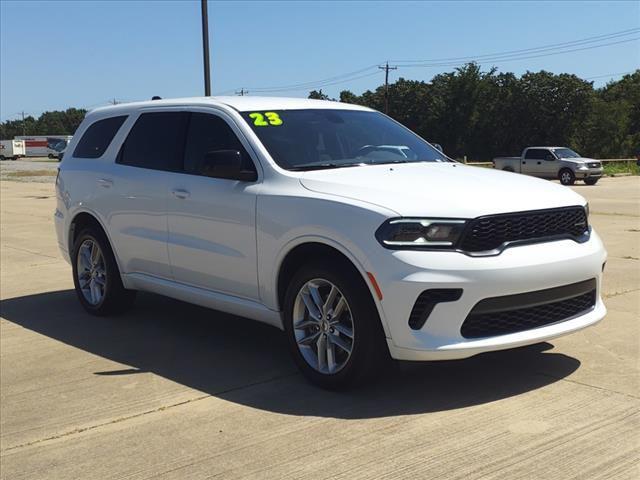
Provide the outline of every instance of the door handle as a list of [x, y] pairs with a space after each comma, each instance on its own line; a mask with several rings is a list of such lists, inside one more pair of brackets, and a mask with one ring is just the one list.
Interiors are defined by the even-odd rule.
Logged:
[[522, 161], [522, 164], [526, 164], [526, 161]]
[[102, 178], [97, 181], [98, 185], [104, 188], [111, 188], [113, 185], [113, 180], [105, 178]]
[[173, 189], [171, 192], [174, 197], [180, 199], [186, 199], [190, 197], [190, 193], [186, 190], [182, 189]]
[[536, 163], [539, 165], [541, 165], [541, 162], [539, 161]]

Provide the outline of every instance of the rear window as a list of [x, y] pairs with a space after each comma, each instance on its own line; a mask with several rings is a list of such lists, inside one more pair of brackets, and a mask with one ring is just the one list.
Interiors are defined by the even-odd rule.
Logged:
[[142, 114], [135, 123], [121, 149], [117, 163], [132, 166], [157, 170], [180, 171], [182, 167], [182, 150], [185, 132], [189, 114], [185, 112], [156, 112]]
[[98, 158], [103, 155], [119, 129], [124, 122], [127, 116], [118, 116], [97, 121], [90, 125], [80, 140], [74, 151], [74, 157], [79, 158]]

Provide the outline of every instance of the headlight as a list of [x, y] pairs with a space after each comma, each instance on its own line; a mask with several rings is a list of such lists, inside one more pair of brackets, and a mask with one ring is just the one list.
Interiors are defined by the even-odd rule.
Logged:
[[392, 249], [455, 249], [464, 228], [466, 221], [457, 219], [406, 218], [388, 220], [376, 231], [376, 237], [383, 246]]
[[583, 165], [579, 167], [579, 170], [587, 170], [590, 168], [586, 165]]

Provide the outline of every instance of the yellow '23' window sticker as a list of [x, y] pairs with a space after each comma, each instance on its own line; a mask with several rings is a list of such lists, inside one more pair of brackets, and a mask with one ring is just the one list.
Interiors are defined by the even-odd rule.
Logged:
[[283, 124], [283, 121], [280, 117], [278, 113], [274, 112], [267, 112], [263, 113], [255, 112], [249, 114], [249, 117], [253, 119], [253, 124], [260, 127], [265, 126], [279, 126]]

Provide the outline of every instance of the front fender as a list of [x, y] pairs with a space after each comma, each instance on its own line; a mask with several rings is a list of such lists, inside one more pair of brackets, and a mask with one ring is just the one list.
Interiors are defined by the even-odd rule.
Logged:
[[367, 208], [362, 205], [338, 201], [329, 198], [265, 196], [259, 197], [257, 222], [258, 280], [261, 301], [271, 310], [280, 310], [277, 287], [280, 269], [287, 254], [300, 245], [307, 243], [320, 243], [335, 249], [349, 259], [362, 276], [369, 288], [381, 318], [386, 333], [388, 331], [381, 304], [376, 295], [373, 287], [368, 279], [367, 272], [373, 272], [372, 266], [369, 260], [380, 248], [374, 235], [376, 229], [389, 217], [390, 213]]

